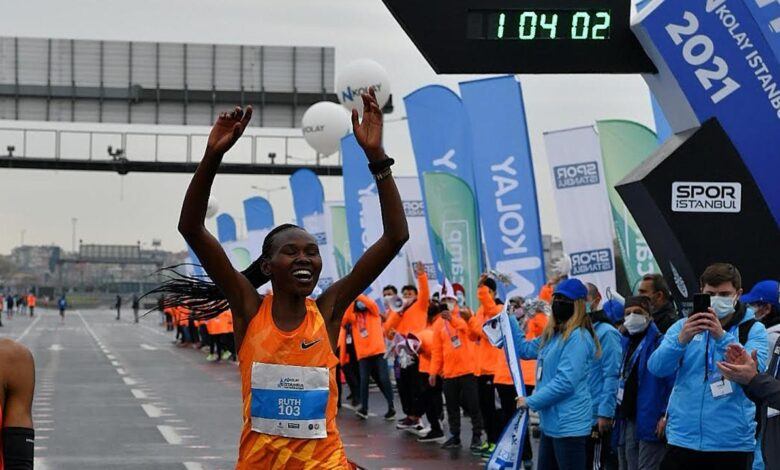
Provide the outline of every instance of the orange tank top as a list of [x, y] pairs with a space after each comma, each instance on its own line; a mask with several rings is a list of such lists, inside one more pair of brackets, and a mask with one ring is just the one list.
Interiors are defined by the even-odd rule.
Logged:
[[350, 468], [336, 424], [337, 404], [338, 396], [335, 371], [338, 361], [332, 350], [323, 319], [314, 300], [306, 300], [307, 314], [301, 325], [293, 331], [285, 332], [275, 326], [271, 313], [272, 295], [267, 295], [248, 327], [238, 354], [242, 384], [243, 407], [243, 427], [240, 442], [237, 469], [341, 469]]

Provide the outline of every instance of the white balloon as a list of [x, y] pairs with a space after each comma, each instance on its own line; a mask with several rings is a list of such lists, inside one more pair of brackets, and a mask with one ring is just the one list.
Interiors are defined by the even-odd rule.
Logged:
[[336, 152], [339, 148], [341, 138], [345, 136], [349, 131], [350, 127], [350, 118], [344, 108], [335, 103], [322, 101], [314, 104], [305, 112], [302, 118], [303, 135], [307, 143], [314, 149], [321, 154], [326, 155], [330, 155]]
[[214, 217], [217, 213], [219, 209], [218, 200], [213, 196], [209, 196], [206, 212], [206, 218], [210, 219]]
[[362, 116], [363, 105], [360, 93], [367, 93], [370, 87], [374, 88], [379, 106], [382, 109], [388, 102], [391, 93], [388, 72], [378, 63], [369, 59], [360, 59], [350, 63], [339, 72], [336, 81], [336, 92], [340, 101], [348, 110], [357, 109]]

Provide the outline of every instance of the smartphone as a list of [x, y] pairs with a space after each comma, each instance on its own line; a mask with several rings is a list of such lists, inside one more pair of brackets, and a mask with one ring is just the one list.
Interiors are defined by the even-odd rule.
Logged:
[[707, 312], [711, 304], [710, 301], [710, 294], [698, 293], [693, 295], [693, 314], [698, 313]]

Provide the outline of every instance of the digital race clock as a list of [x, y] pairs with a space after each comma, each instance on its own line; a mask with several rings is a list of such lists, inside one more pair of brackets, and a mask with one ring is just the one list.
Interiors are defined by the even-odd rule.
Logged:
[[436, 72], [443, 73], [654, 73], [656, 69], [631, 31], [629, 21], [632, 0], [382, 0]]
[[470, 11], [467, 15], [467, 39], [509, 40], [522, 40], [527, 41], [551, 39], [561, 39], [586, 41], [591, 40], [606, 40], [610, 38], [611, 24], [611, 10], [572, 10], [529, 9], [527, 10], [492, 10]]

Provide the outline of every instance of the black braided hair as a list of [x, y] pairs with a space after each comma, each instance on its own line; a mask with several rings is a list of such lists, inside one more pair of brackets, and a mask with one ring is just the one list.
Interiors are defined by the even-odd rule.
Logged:
[[[221, 290], [205, 275], [195, 275], [191, 276], [181, 273], [179, 269], [185, 266], [199, 266], [191, 264], [180, 264], [163, 268], [158, 272], [168, 279], [159, 286], [144, 294], [142, 298], [153, 295], [162, 294], [161, 308], [167, 308], [181, 306], [191, 310], [192, 319], [205, 320], [215, 317], [229, 308], [227, 300]], [[264, 240], [260, 257], [241, 272], [256, 289], [270, 281], [270, 277], [263, 274], [261, 267], [263, 260], [269, 259], [274, 238], [277, 234], [290, 229], [302, 229], [298, 226], [293, 224], [284, 224], [276, 227], [268, 233]]]

